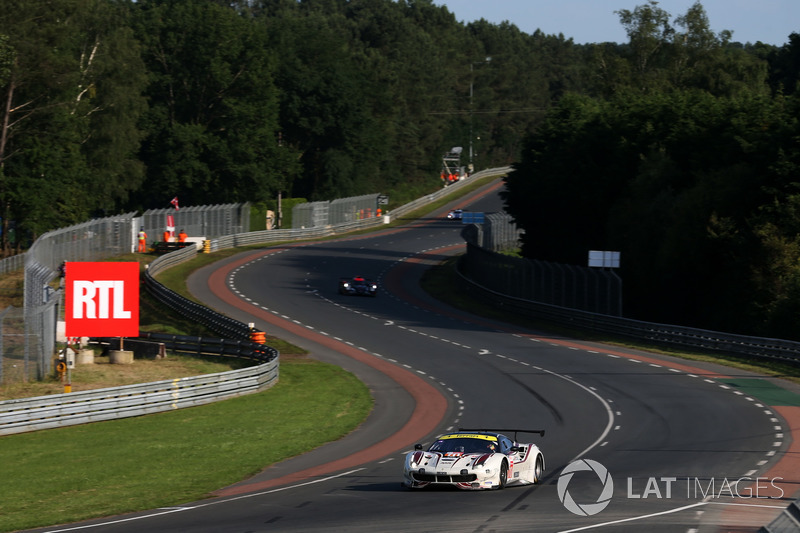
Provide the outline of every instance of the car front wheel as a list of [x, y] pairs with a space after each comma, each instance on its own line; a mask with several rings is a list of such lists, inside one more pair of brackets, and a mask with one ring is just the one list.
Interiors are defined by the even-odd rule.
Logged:
[[499, 481], [497, 488], [498, 490], [502, 490], [506, 486], [508, 475], [508, 465], [504, 460], [500, 468]]

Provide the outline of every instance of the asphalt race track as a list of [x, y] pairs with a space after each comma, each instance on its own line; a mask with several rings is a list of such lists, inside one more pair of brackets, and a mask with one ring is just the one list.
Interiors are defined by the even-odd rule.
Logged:
[[[502, 210], [496, 183], [416, 223], [359, 236], [246, 252], [197, 272], [189, 280], [190, 291], [212, 307], [310, 350], [313, 357], [340, 365], [358, 375], [372, 389], [377, 406], [365, 424], [347, 438], [265, 470], [256, 477], [220, 491], [207, 500], [59, 528], [50, 531], [156, 532], [422, 532], [601, 531], [626, 532], [755, 531], [784, 509], [797, 488], [798, 470], [791, 435], [798, 419], [791, 401], [768, 402], [759, 391], [775, 391], [778, 382], [727, 368], [576, 340], [488, 321], [435, 301], [418, 287], [418, 278], [427, 267], [464, 250], [460, 222], [444, 220], [447, 210], [458, 207], [489, 212]], [[539, 444], [546, 458], [545, 480], [539, 485], [484, 492], [449, 490], [411, 491], [400, 486], [404, 454], [417, 442], [428, 444], [437, 433], [457, 428], [545, 429], [545, 436], [519, 434]], [[357, 275], [375, 279], [381, 284], [377, 298], [339, 295], [338, 278]]]

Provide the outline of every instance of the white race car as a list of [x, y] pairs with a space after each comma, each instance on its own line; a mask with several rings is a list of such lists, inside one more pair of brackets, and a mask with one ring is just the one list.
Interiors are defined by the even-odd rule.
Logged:
[[[483, 430], [459, 429], [459, 431], [440, 435], [425, 452], [421, 444], [417, 444], [414, 451], [407, 453], [405, 460], [403, 485], [410, 488], [422, 488], [432, 485], [450, 485], [467, 490], [501, 489], [506, 486], [534, 484], [540, 482], [545, 466], [543, 454], [537, 445], [530, 443], [520, 443], [516, 441], [516, 433], [537, 433], [543, 436], [544, 430]], [[514, 440], [500, 432], [514, 433]]]

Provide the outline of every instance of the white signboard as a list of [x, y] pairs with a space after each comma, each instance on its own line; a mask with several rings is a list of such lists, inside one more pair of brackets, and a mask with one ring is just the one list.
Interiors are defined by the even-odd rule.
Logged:
[[590, 267], [613, 268], [620, 268], [620, 252], [616, 251], [603, 251], [589, 250], [588, 265]]

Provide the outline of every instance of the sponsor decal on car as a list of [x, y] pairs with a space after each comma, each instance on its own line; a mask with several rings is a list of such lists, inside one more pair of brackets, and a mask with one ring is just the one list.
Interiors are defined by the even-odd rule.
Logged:
[[439, 438], [442, 440], [460, 438], [470, 438], [486, 440], [496, 442], [497, 440], [496, 436], [481, 434], [469, 434], [465, 433], [463, 434], [452, 434], [444, 435]]

